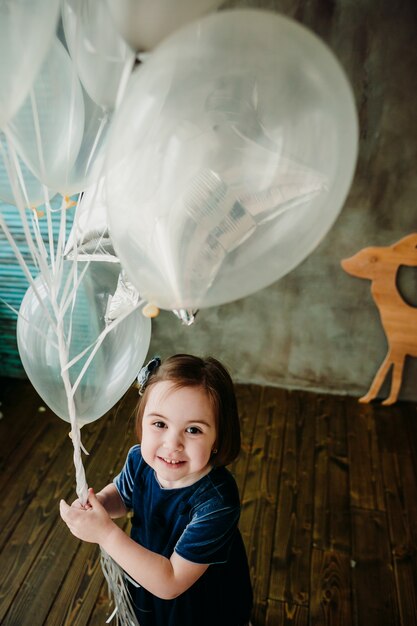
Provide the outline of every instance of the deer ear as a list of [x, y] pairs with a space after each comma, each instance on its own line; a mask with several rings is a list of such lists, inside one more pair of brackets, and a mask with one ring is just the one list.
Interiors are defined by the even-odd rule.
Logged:
[[413, 251], [413, 249], [416, 249], [416, 256], [417, 254], [417, 233], [413, 233], [406, 236], [394, 244], [393, 244], [392, 248], [397, 252], [404, 252], [408, 253]]
[[403, 255], [404, 255], [404, 265], [417, 265], [417, 233], [413, 233], [404, 237], [395, 243], [392, 247], [394, 251]]

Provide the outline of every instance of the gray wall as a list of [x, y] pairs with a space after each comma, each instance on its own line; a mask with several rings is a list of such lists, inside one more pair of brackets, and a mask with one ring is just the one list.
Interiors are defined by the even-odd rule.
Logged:
[[[201, 310], [193, 327], [184, 327], [170, 312], [163, 312], [154, 322], [150, 353], [159, 353], [164, 356], [179, 351], [214, 355], [226, 363], [237, 381], [359, 395], [366, 391], [386, 352], [387, 345], [378, 314], [370, 295], [370, 282], [347, 276], [340, 267], [340, 260], [369, 245], [389, 245], [409, 233], [416, 231], [417, 195], [417, 3], [413, 0], [316, 0], [238, 1], [225, 3], [224, 7], [255, 6], [275, 10], [302, 22], [325, 40], [342, 63], [353, 86], [360, 118], [360, 154], [353, 186], [340, 217], [318, 249], [294, 271], [273, 285], [249, 297], [222, 307]], [[417, 269], [405, 268], [400, 271], [400, 288], [412, 305], [417, 305]], [[411, 358], [407, 364], [400, 398], [417, 400], [417, 362]]]

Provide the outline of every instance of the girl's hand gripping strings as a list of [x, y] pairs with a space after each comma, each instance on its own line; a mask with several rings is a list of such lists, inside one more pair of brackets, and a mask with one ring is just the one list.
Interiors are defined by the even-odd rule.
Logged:
[[[70, 506], [62, 499], [60, 503], [60, 514], [72, 534], [79, 539], [92, 543], [97, 543], [136, 581], [158, 597], [165, 599], [175, 598], [186, 590], [204, 573], [208, 566], [187, 561], [174, 552], [170, 559], [146, 549], [131, 539], [112, 521], [112, 517], [119, 517], [124, 507], [114, 485], [108, 485], [97, 496], [91, 488], [88, 493], [88, 502], [84, 507], [78, 499]], [[100, 502], [105, 502], [106, 507]]]
[[93, 490], [90, 488], [88, 492], [88, 501], [84, 507], [78, 499], [73, 502], [70, 507], [64, 500], [60, 500], [60, 513], [63, 520], [67, 525], [72, 534], [79, 539], [92, 543], [97, 543], [101, 545], [107, 541], [109, 536], [117, 526], [112, 520], [104, 507], [100, 502]]

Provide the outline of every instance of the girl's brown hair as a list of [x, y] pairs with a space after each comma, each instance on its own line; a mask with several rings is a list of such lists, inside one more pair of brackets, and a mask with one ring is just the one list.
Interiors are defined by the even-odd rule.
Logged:
[[136, 412], [136, 433], [140, 442], [142, 434], [142, 420], [148, 396], [152, 386], [161, 381], [172, 381], [174, 388], [190, 386], [203, 388], [211, 400], [215, 415], [217, 436], [215, 444], [217, 452], [213, 453], [211, 461], [214, 466], [224, 466], [230, 464], [239, 454], [241, 442], [240, 427], [237, 405], [233, 382], [228, 372], [222, 364], [213, 357], [202, 358], [186, 354], [178, 354], [165, 359], [161, 365], [153, 370], [147, 382], [142, 395], [139, 400]]

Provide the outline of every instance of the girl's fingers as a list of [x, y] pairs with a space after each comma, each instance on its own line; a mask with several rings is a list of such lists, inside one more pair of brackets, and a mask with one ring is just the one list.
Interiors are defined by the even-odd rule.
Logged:
[[65, 517], [68, 511], [71, 507], [64, 501], [66, 500], [61, 499], [60, 504], [60, 513], [62, 518], [65, 519]]

